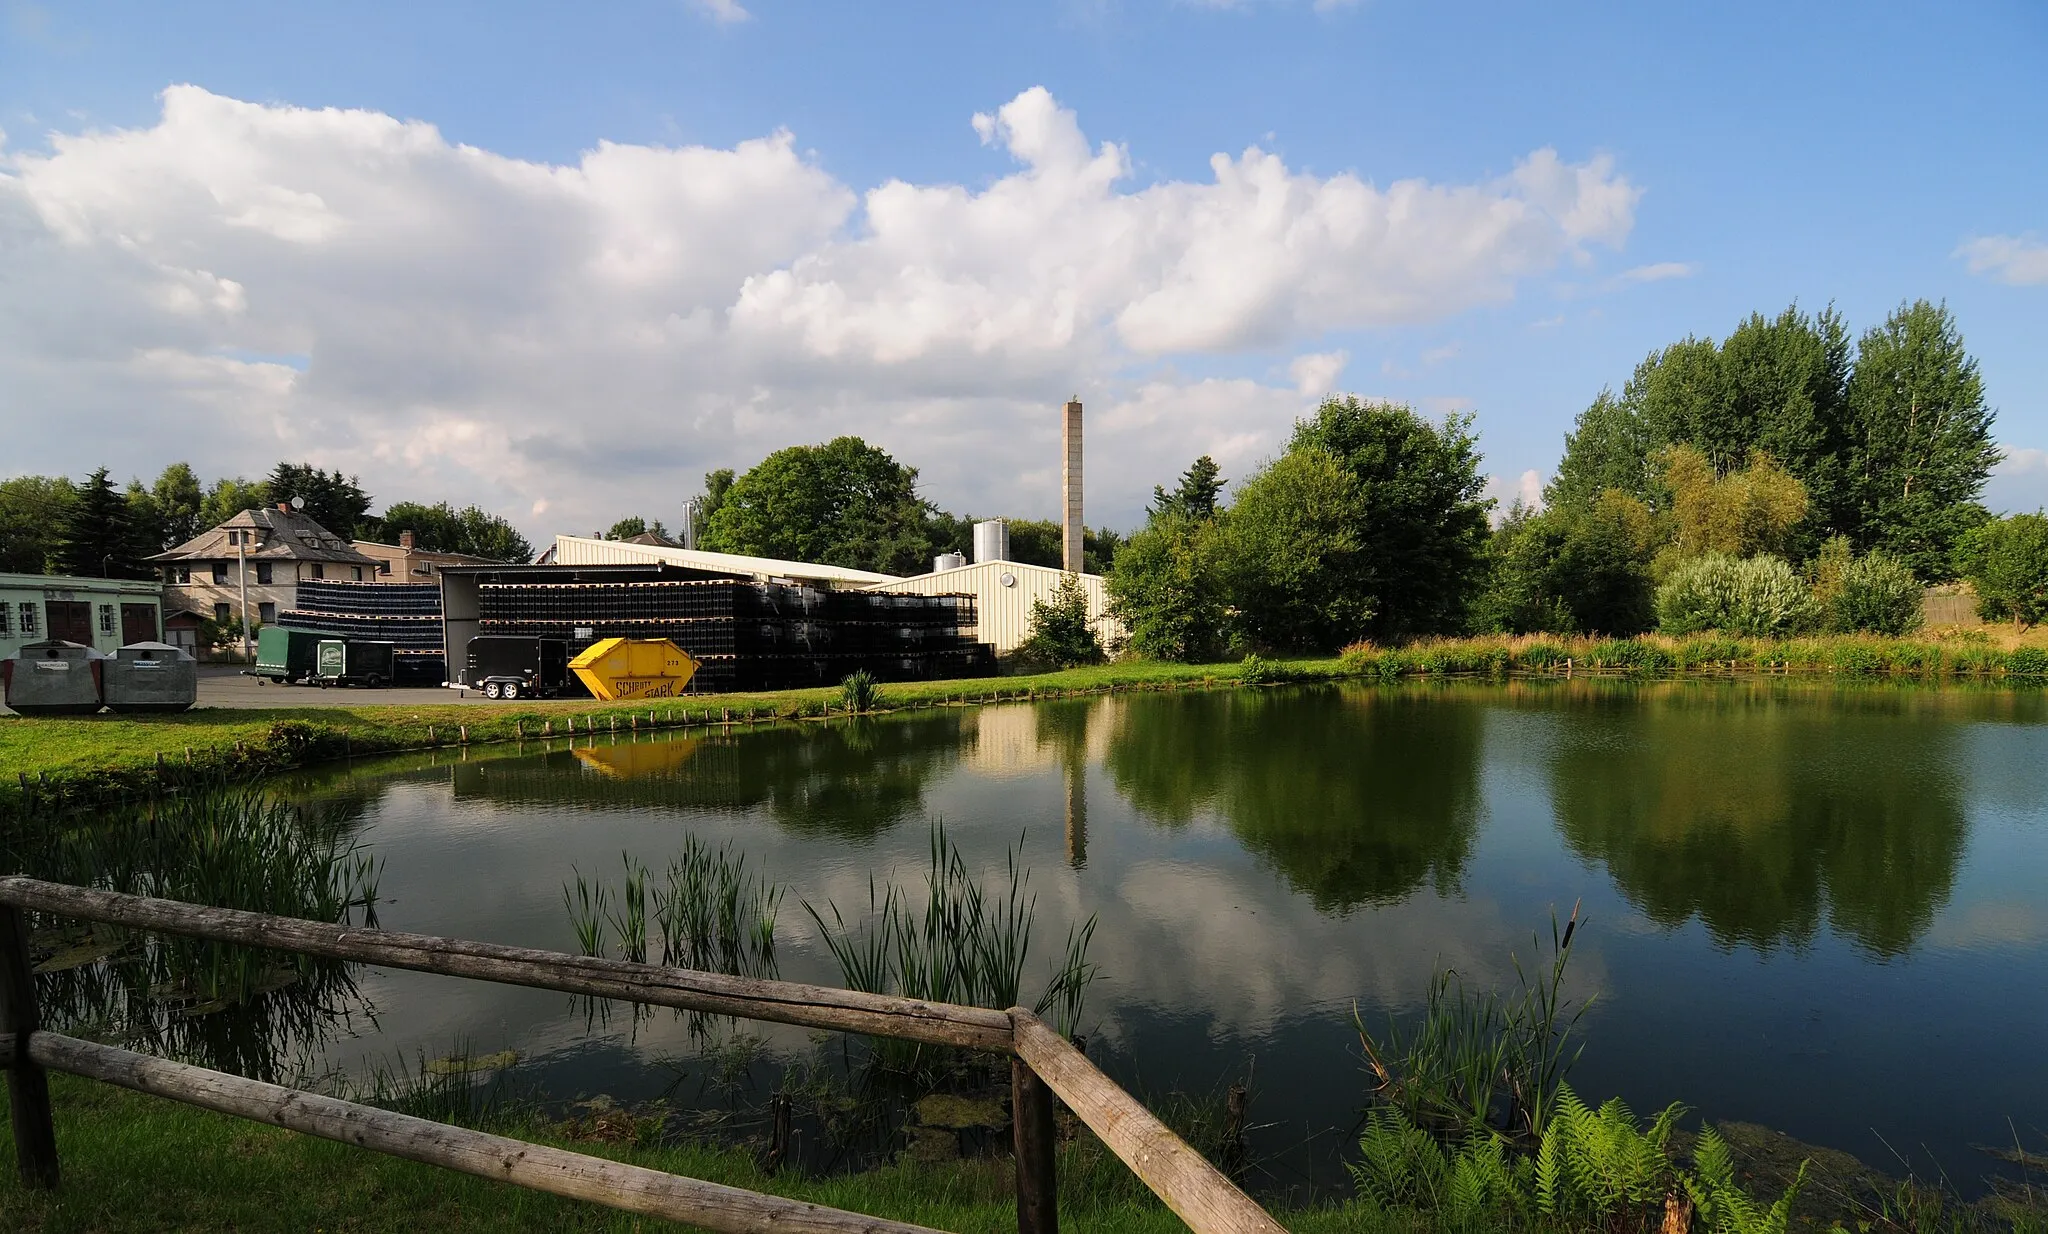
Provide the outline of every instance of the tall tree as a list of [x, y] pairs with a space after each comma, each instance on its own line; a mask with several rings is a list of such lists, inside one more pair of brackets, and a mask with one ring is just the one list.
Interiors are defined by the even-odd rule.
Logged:
[[851, 435], [819, 445], [791, 447], [775, 452], [731, 483], [706, 527], [701, 543], [706, 549], [821, 563], [889, 573], [916, 573], [928, 568], [931, 544], [925, 524], [933, 508], [916, 495], [916, 469], [901, 464], [884, 451]]
[[216, 480], [207, 490], [201, 505], [199, 519], [202, 530], [215, 527], [242, 511], [261, 508], [269, 504], [270, 494], [265, 481], [249, 481], [241, 477], [225, 477]]
[[473, 505], [457, 510], [444, 501], [431, 506], [410, 502], [393, 503], [379, 521], [379, 535], [395, 542], [402, 533], [412, 531], [416, 547], [427, 550], [467, 554], [493, 561], [521, 563], [531, 560], [535, 553], [530, 543], [510, 522]]
[[735, 471], [730, 468], [721, 468], [707, 472], [704, 478], [704, 493], [700, 500], [698, 515], [700, 534], [702, 529], [707, 526], [722, 504], [727, 493], [735, 481]]
[[1217, 510], [1219, 497], [1226, 482], [1221, 479], [1219, 466], [1206, 454], [1197, 459], [1182, 476], [1175, 490], [1169, 494], [1162, 486], [1156, 486], [1149, 513], [1154, 519], [1172, 512], [1198, 519], [1213, 517]]
[[1654, 447], [1647, 424], [1632, 406], [1604, 389], [1590, 406], [1578, 416], [1573, 432], [1567, 436], [1564, 454], [1543, 496], [1548, 508], [1585, 509], [1609, 489], [1645, 498], [1650, 494], [1649, 457]]
[[206, 497], [191, 464], [180, 461], [166, 466], [150, 489], [161, 524], [163, 547], [170, 548], [183, 543], [207, 528], [202, 522], [202, 507]]
[[1312, 445], [1298, 445], [1245, 481], [1231, 507], [1225, 525], [1230, 592], [1238, 626], [1253, 645], [1288, 650], [1322, 650], [1338, 648], [1365, 636], [1375, 615], [1376, 593], [1358, 587], [1361, 546], [1369, 527], [1358, 481], [1330, 452]]
[[51, 571], [70, 505], [76, 496], [67, 478], [23, 475], [0, 481], [0, 572], [43, 573]]
[[76, 496], [65, 512], [54, 561], [61, 573], [84, 577], [149, 578], [154, 571], [141, 560], [155, 550], [141, 538], [125, 496], [115, 488], [103, 466], [76, 486]]
[[1372, 634], [1383, 637], [1456, 631], [1464, 626], [1467, 603], [1483, 573], [1490, 501], [1484, 498], [1477, 443], [1470, 415], [1453, 415], [1439, 426], [1401, 404], [1367, 403], [1348, 396], [1324, 402], [1314, 417], [1297, 423], [1290, 450], [1312, 448], [1324, 451], [1349, 474], [1355, 486], [1357, 548], [1342, 576], [1346, 593], [1373, 608]]
[[1220, 529], [1215, 519], [1197, 520], [1169, 512], [1133, 535], [1119, 549], [1106, 577], [1109, 613], [1127, 630], [1130, 648], [1142, 656], [1181, 662], [1207, 662], [1221, 657], [1225, 643], [1227, 600]]
[[304, 501], [301, 512], [328, 530], [345, 539], [354, 539], [367, 522], [372, 499], [361, 487], [358, 477], [343, 475], [339, 470], [324, 472], [311, 464], [279, 462], [267, 480], [266, 486], [272, 501], [283, 502], [295, 499]]
[[[1766, 453], [1800, 481], [1807, 493], [1815, 527], [1832, 525], [1841, 515], [1846, 495], [1847, 389], [1850, 372], [1850, 344], [1846, 324], [1832, 306], [1811, 318], [1792, 306], [1772, 320], [1754, 313], [1723, 342], [1721, 356], [1732, 422], [1742, 427], [1751, 454]], [[1724, 474], [1750, 465], [1749, 455], [1719, 469]], [[1811, 535], [1803, 548], [1817, 547], [1818, 539]]]
[[1988, 517], [1978, 503], [1986, 478], [2001, 456], [1992, 439], [1993, 412], [1985, 403], [1977, 363], [1964, 350], [1963, 340], [1948, 309], [1922, 300], [1901, 307], [1860, 339], [1848, 396], [1851, 443], [1847, 482], [1856, 522], [1841, 528], [1860, 549], [1881, 548], [1904, 561], [1922, 580], [1953, 578], [1953, 549], [1962, 534]]

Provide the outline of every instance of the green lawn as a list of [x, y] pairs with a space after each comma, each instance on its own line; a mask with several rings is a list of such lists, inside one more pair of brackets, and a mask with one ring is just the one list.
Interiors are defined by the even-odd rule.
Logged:
[[[462, 1231], [630, 1231], [681, 1227], [389, 1157], [73, 1077], [54, 1075], [52, 1085], [63, 1182], [57, 1193], [26, 1193], [13, 1175], [11, 1131], [0, 1131], [0, 1228], [32, 1234], [181, 1230], [256, 1232], [457, 1230]], [[809, 1180], [789, 1174], [764, 1176], [748, 1152], [695, 1146], [644, 1148], [572, 1140], [529, 1125], [506, 1133], [661, 1170], [948, 1230], [1009, 1234], [1017, 1226], [1007, 1161], [894, 1166], [861, 1175]], [[1121, 1166], [1092, 1142], [1069, 1146], [1063, 1154], [1062, 1229], [1143, 1234], [1184, 1229], [1162, 1205], [1139, 1195]], [[1290, 1228], [1313, 1231], [1361, 1228], [1358, 1215], [1329, 1210], [1289, 1216]]]

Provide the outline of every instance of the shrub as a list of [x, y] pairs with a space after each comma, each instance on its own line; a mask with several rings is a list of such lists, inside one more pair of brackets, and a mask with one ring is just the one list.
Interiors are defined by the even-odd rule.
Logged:
[[1780, 637], [1811, 625], [1814, 617], [1811, 593], [1789, 564], [1777, 557], [1761, 556], [1739, 560], [1711, 552], [1677, 566], [1658, 593], [1659, 624], [1666, 634], [1686, 634], [1715, 630], [1758, 637]]
[[1065, 574], [1050, 601], [1032, 600], [1029, 633], [1017, 650], [1018, 656], [1028, 662], [1061, 668], [1100, 663], [1105, 659], [1104, 650], [1089, 617], [1087, 595], [1074, 574]]
[[1979, 614], [1987, 621], [2009, 618], [2022, 627], [2040, 622], [2048, 613], [2048, 515], [2037, 513], [1995, 519], [1968, 532], [1958, 546], [1955, 565], [1979, 595]]
[[1890, 555], [1876, 551], [1848, 563], [1841, 573], [1838, 585], [1826, 600], [1825, 625], [1832, 632], [1870, 632], [1898, 636], [1918, 628], [1922, 621], [1923, 588], [1910, 569]]
[[2006, 669], [2008, 673], [2023, 675], [2048, 675], [2048, 651], [2038, 647], [2021, 647], [2008, 653], [2006, 659]]

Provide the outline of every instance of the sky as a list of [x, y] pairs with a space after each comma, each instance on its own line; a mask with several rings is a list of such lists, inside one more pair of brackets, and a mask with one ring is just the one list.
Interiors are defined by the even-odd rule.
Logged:
[[541, 541], [636, 514], [672, 525], [709, 468], [747, 468], [771, 450], [854, 432], [918, 469], [924, 495], [958, 513], [1049, 518], [1058, 515], [1060, 403], [1087, 404], [1087, 521], [1131, 528], [1152, 491], [1206, 452], [1237, 479], [1282, 448], [1293, 422], [1335, 392], [1474, 416], [1492, 492], [1504, 502], [1538, 492], [1578, 411], [1654, 349], [1689, 335], [1722, 337], [1750, 312], [1835, 305], [1858, 333], [1912, 298], [1947, 302], [1980, 366], [2006, 456], [1986, 492], [1994, 509], [2031, 510], [2048, 501], [2048, 7], [2035, 2], [1853, 5], [1424, 4], [1410, 0], [1052, 0], [1007, 4], [811, 4], [782, 0], [618, 0], [605, 4], [0, 3], [0, 474], [112, 472], [123, 481], [187, 459], [203, 477], [261, 474], [282, 458], [356, 474], [377, 500], [477, 503]]

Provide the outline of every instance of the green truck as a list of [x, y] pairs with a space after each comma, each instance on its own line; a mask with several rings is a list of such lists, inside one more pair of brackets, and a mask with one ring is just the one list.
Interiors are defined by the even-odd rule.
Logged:
[[245, 673], [256, 678], [287, 684], [383, 686], [392, 680], [395, 656], [394, 642], [342, 638], [326, 633], [280, 626], [263, 626], [258, 632], [256, 664]]

